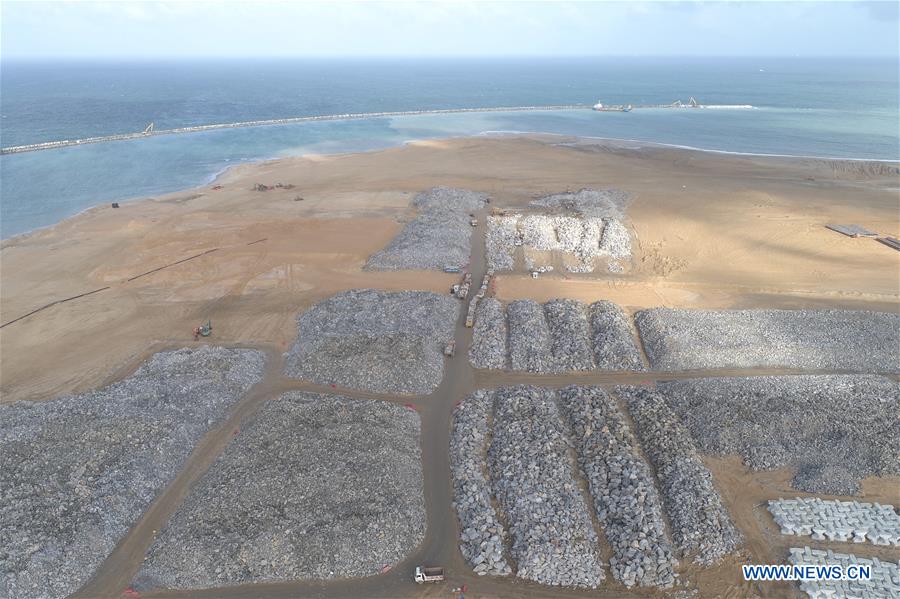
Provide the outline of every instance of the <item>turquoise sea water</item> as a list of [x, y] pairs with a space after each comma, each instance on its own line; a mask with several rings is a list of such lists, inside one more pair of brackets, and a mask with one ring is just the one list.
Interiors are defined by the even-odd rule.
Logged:
[[98, 63], [3, 63], [0, 75], [0, 141], [3, 146], [140, 131], [152, 120], [159, 130], [191, 125], [323, 114], [556, 104], [629, 103], [665, 103], [694, 96], [704, 104], [754, 106], [696, 110], [647, 109], [624, 113], [598, 113], [587, 110], [445, 114], [305, 123], [191, 133], [0, 156], [0, 234], [3, 238], [55, 222], [97, 204], [173, 191], [204, 183], [232, 164], [288, 155], [370, 150], [398, 145], [410, 140], [503, 131], [538, 132], [647, 141], [719, 151], [888, 160], [900, 160], [897, 60], [774, 59], [561, 59], [390, 61], [353, 61], [349, 60], [102, 64]]

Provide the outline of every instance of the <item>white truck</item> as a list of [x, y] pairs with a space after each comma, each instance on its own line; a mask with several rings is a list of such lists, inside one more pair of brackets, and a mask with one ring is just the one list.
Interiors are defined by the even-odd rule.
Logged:
[[419, 584], [427, 582], [434, 583], [441, 582], [445, 579], [444, 574], [444, 569], [440, 567], [429, 567], [417, 566], [415, 570], [414, 581]]

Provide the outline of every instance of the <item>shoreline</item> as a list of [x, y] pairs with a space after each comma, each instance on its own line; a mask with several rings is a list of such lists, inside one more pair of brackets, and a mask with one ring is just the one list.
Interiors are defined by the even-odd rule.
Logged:
[[[317, 158], [332, 158], [379, 153], [422, 143], [476, 139], [492, 139], [519, 138], [540, 141], [544, 138], [559, 139], [556, 145], [575, 148], [583, 141], [613, 144], [637, 144], [637, 147], [620, 147], [624, 150], [656, 149], [742, 158], [759, 158], [781, 162], [816, 160], [828, 163], [876, 164], [895, 167], [900, 175], [900, 160], [856, 158], [837, 158], [782, 154], [747, 153], [732, 151], [700, 148], [683, 145], [641, 140], [592, 136], [578, 136], [537, 131], [487, 130], [475, 134], [407, 139], [396, 145], [366, 150], [326, 153], [309, 153], [280, 156], [272, 156], [235, 163], [221, 168], [198, 184], [178, 189], [158, 195], [162, 197], [187, 193], [217, 184], [236, 168], [251, 167], [262, 167], [278, 161]], [[92, 205], [53, 223], [31, 229], [0, 239], [0, 249], [38, 233], [49, 231], [58, 226], [88, 214], [113, 202], [121, 204], [155, 200], [156, 196], [136, 195]], [[575, 140], [565, 144], [564, 140]]]

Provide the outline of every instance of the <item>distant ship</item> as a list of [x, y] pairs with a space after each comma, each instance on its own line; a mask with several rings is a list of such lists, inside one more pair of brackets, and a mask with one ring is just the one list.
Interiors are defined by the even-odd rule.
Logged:
[[594, 111], [600, 111], [623, 112], [630, 112], [632, 109], [632, 105], [605, 105], [599, 102], [592, 107]]

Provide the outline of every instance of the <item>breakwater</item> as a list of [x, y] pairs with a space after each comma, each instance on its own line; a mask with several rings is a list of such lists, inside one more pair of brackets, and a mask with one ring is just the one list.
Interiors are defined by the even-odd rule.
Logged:
[[0, 154], [11, 154], [115, 141], [123, 141], [150, 137], [224, 129], [289, 124], [320, 121], [353, 120], [386, 117], [413, 116], [418, 115], [487, 112], [510, 112], [589, 109], [589, 105], [577, 105], [570, 105], [499, 107], [487, 108], [464, 108], [384, 112], [356, 113], [294, 117], [274, 119], [211, 124], [160, 130], [152, 128], [139, 132], [92, 137], [70, 140], [63, 140], [0, 148]]

